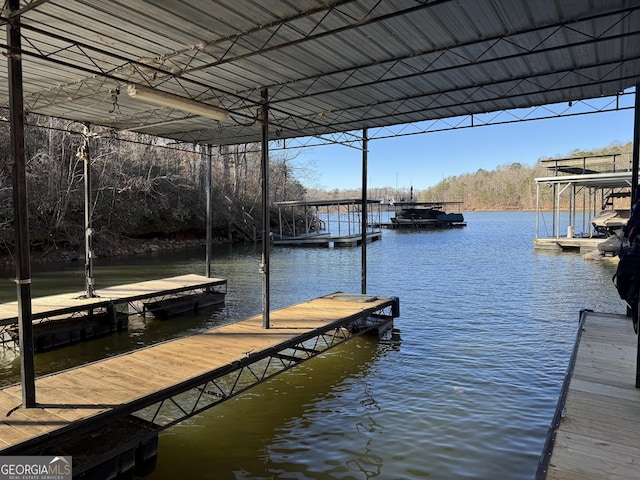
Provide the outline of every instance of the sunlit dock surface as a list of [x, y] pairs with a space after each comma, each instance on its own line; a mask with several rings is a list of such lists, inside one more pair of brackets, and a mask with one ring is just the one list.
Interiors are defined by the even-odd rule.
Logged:
[[[362, 244], [363, 238], [362, 224], [363, 208], [363, 199], [349, 199], [311, 200], [274, 202], [274, 206], [278, 208], [278, 226], [273, 234], [271, 241], [275, 245], [325, 247], [331, 248], [346, 247], [354, 247]], [[381, 200], [367, 200], [367, 214], [365, 242], [371, 242], [380, 240], [382, 236], [379, 225]]]
[[583, 238], [579, 237], [568, 238], [563, 236], [561, 237], [545, 237], [535, 238], [533, 241], [534, 247], [540, 249], [548, 249], [562, 251], [570, 251], [589, 252], [598, 251], [598, 245], [606, 240], [606, 238], [591, 238], [587, 237]]
[[[40, 352], [99, 337], [128, 328], [128, 318], [130, 314], [140, 314], [144, 315], [148, 312], [157, 317], [164, 318], [198, 310], [223, 303], [226, 292], [226, 280], [191, 274], [97, 289], [94, 297], [87, 298], [84, 292], [74, 292], [33, 298], [31, 303], [34, 345], [35, 352]], [[0, 303], [0, 347], [11, 347], [16, 345], [18, 340], [18, 302]]]
[[[273, 240], [273, 245], [306, 246], [312, 246], [333, 248], [344, 247], [352, 247], [362, 245], [362, 234], [334, 236], [329, 234], [310, 234], [308, 235], [301, 235], [294, 237], [280, 237]], [[366, 238], [366, 242], [373, 242], [381, 239], [382, 233], [378, 231], [373, 233], [367, 233]]]
[[640, 429], [640, 389], [635, 388], [637, 340], [630, 318], [623, 315], [608, 314], [585, 311], [581, 313], [581, 322], [576, 345], [547, 445], [536, 477], [542, 479], [623, 479], [640, 478], [640, 444], [638, 440]]
[[[355, 294], [336, 293], [270, 312], [270, 329], [264, 329], [262, 315], [208, 330], [201, 333], [170, 341], [36, 379], [36, 408], [21, 407], [21, 385], [14, 385], [0, 389], [0, 455], [17, 455], [32, 454], [71, 437], [78, 438], [100, 425], [112, 423], [116, 419], [132, 415], [151, 426], [157, 432], [238, 394], [259, 383], [361, 333], [388, 329], [399, 312], [398, 299]], [[74, 457], [74, 476], [76, 471], [74, 451], [57, 452]]]
[[[189, 274], [174, 277], [95, 289], [96, 297], [87, 298], [84, 292], [74, 292], [33, 298], [31, 305], [33, 321], [97, 309], [106, 308], [114, 304], [122, 304], [183, 293], [191, 291], [221, 286], [226, 286], [226, 279], [212, 278], [194, 274]], [[18, 306], [17, 302], [0, 303], [0, 325], [10, 325], [18, 322]]]

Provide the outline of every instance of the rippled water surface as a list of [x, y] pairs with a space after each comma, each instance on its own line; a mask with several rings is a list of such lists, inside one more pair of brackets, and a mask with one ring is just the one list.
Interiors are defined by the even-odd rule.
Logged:
[[[453, 479], [474, 478], [533, 479], [575, 337], [580, 309], [622, 313], [624, 309], [611, 282], [614, 265], [584, 260], [580, 254], [534, 251], [535, 213], [465, 213], [467, 228], [424, 232], [384, 231], [382, 240], [368, 245], [368, 294], [400, 296], [401, 310], [393, 340], [381, 342], [367, 338], [357, 338], [161, 434], [157, 467], [150, 479], [200, 478], [223, 479]], [[36, 356], [37, 371], [43, 373], [260, 313], [259, 247], [219, 248], [213, 266], [214, 275], [229, 279], [226, 306], [214, 313], [169, 321], [133, 320], [130, 332]], [[273, 247], [271, 263], [273, 309], [336, 291], [360, 292], [360, 249], [309, 249]], [[182, 254], [97, 262], [97, 287], [164, 276], [205, 272], [201, 251]], [[82, 288], [82, 264], [63, 271], [34, 271], [34, 295]], [[0, 367], [0, 382], [17, 382], [18, 362], [5, 352]], [[14, 290], [2, 287], [1, 300], [15, 299]]]

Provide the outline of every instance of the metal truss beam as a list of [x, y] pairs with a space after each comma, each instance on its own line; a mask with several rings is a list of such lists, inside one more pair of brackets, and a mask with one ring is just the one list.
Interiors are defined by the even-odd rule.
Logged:
[[[345, 16], [340, 10], [341, 6], [351, 2], [347, 0], [275, 22], [229, 38], [218, 39], [205, 45], [197, 45], [181, 51], [173, 51], [159, 56], [151, 63], [113, 55], [93, 45], [84, 44], [29, 25], [24, 28], [69, 44], [63, 50], [73, 49], [77, 54], [86, 58], [88, 66], [71, 65], [54, 58], [57, 52], [23, 51], [23, 55], [31, 55], [81, 70], [89, 75], [85, 79], [70, 85], [60, 87], [58, 92], [40, 92], [34, 99], [27, 99], [31, 109], [43, 105], [65, 101], [71, 96], [80, 94], [80, 86], [85, 85], [94, 94], [117, 95], [112, 82], [126, 82], [134, 72], [152, 84], [171, 82], [179, 85], [185, 81], [182, 76], [196, 70], [220, 65], [240, 59], [247, 55], [259, 55], [276, 48], [280, 49], [323, 36], [336, 33], [336, 29], [328, 30], [320, 28], [326, 18], [333, 15]], [[372, 83], [391, 82], [406, 79], [410, 77], [436, 74], [452, 68], [459, 69], [517, 57], [545, 54], [558, 47], [548, 47], [550, 39], [566, 31], [579, 32], [581, 22], [604, 16], [611, 19], [609, 27], [600, 32], [592, 33], [584, 32], [582, 36], [585, 40], [572, 44], [576, 48], [607, 37], [613, 40], [617, 37], [610, 34], [611, 27], [620, 22], [637, 9], [631, 8], [581, 19], [577, 22], [564, 22], [541, 25], [528, 30], [484, 39], [487, 48], [479, 52], [477, 58], [467, 58], [461, 53], [467, 45], [452, 45], [436, 52], [428, 49], [412, 53], [409, 58], [396, 57], [348, 68], [351, 74], [374, 67], [388, 65], [388, 69], [378, 77], [372, 79]], [[302, 93], [280, 95], [292, 83], [312, 84], [319, 79], [309, 77], [293, 79], [269, 86], [272, 92], [271, 108], [279, 119], [274, 124], [277, 132], [279, 124], [284, 132], [310, 127], [308, 119], [294, 117], [278, 110], [277, 104], [280, 98], [286, 101], [322, 93], [308, 86]], [[214, 98], [227, 110], [246, 110], [247, 106], [259, 103], [254, 91], [232, 93], [214, 89], [207, 85], [198, 85], [203, 90], [197, 94], [199, 98]], [[417, 56], [440, 55], [453, 55], [464, 60], [461, 66], [457, 61], [455, 67], [432, 68], [434, 61], [427, 62], [427, 66], [419, 71], [414, 68], [404, 69], [410, 73], [401, 76], [389, 75], [393, 66], [399, 63], [413, 61]], [[417, 9], [429, 8], [449, 0], [429, 2], [388, 14], [375, 14], [375, 6], [361, 18], [350, 18], [342, 28], [346, 30], [381, 21], [391, 16], [406, 15]], [[255, 37], [262, 37], [263, 47], [255, 52], [234, 55], [234, 47], [240, 38], [245, 39]], [[489, 53], [500, 43], [509, 42], [522, 51], [505, 57], [493, 58]], [[523, 33], [548, 33], [545, 40], [532, 47], [519, 44], [519, 39]], [[92, 60], [91, 53], [107, 54], [116, 61], [107, 71]], [[315, 26], [306, 32], [293, 28], [302, 17], [314, 20]], [[510, 77], [503, 82], [510, 90], [520, 83], [533, 81], [527, 77], [516, 79]], [[208, 47], [218, 46], [217, 50], [226, 45], [223, 55], [209, 53]], [[327, 75], [345, 75], [346, 71], [337, 70], [333, 72], [323, 72], [322, 79]], [[199, 141], [205, 143], [211, 139], [199, 138], [196, 131], [189, 142]], [[604, 79], [587, 79], [588, 84], [602, 83]], [[568, 73], [575, 74], [580, 71], [573, 65]], [[410, 97], [386, 102], [411, 101]], [[481, 87], [492, 91], [495, 83]], [[348, 125], [336, 125], [336, 130], [348, 128]], [[291, 31], [298, 31], [297, 37], [290, 38]], [[117, 99], [114, 103], [114, 115], [117, 107]], [[470, 89], [477, 90], [478, 86], [474, 84]], [[335, 90], [352, 87], [346, 85]], [[436, 92], [441, 96], [447, 92]], [[581, 64], [580, 69], [589, 67]], [[265, 33], [270, 33], [265, 41]], [[183, 89], [188, 96], [188, 89]]]
[[389, 312], [368, 317], [356, 318], [346, 323], [318, 333], [313, 336], [291, 344], [275, 348], [267, 354], [254, 356], [251, 352], [247, 352], [245, 361], [239, 362], [236, 368], [212, 378], [205, 379], [199, 384], [170, 396], [162, 398], [157, 402], [133, 413], [133, 415], [154, 424], [159, 431], [164, 430], [236, 396], [265, 381], [329, 350], [359, 335], [375, 329], [384, 329], [390, 327], [393, 318]]
[[[509, 124], [558, 118], [575, 117], [585, 115], [610, 112], [616, 112], [634, 109], [634, 89], [612, 96], [574, 101], [569, 103], [538, 106], [524, 109], [514, 109], [504, 110], [482, 114], [471, 114], [457, 117], [375, 128], [368, 129], [368, 140], [378, 140], [477, 127]], [[341, 145], [361, 150], [362, 139], [359, 131], [353, 131], [310, 137], [293, 138], [272, 141], [269, 149], [273, 151], [333, 145]]]

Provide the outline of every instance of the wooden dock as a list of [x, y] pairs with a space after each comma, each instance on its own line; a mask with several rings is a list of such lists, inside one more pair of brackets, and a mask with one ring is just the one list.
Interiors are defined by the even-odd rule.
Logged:
[[380, 219], [380, 200], [367, 200], [368, 219], [363, 219], [363, 199], [337, 199], [309, 201], [308, 200], [275, 202], [274, 206], [278, 208], [278, 226], [272, 234], [271, 240], [274, 245], [321, 247], [333, 248], [362, 246], [363, 232], [367, 233], [364, 241], [369, 242], [380, 240], [382, 236], [379, 226], [374, 225], [373, 219]]
[[[302, 246], [310, 246], [330, 248], [351, 247], [362, 245], [362, 234], [344, 235], [337, 235], [314, 233], [292, 237], [276, 237], [271, 241], [275, 245]], [[380, 240], [383, 234], [380, 231], [367, 233], [366, 239], [368, 243]]]
[[[115, 304], [122, 304], [140, 301], [146, 299], [162, 297], [194, 290], [203, 289], [226, 285], [226, 279], [212, 278], [194, 274], [190, 274], [168, 278], [141, 282], [96, 289], [96, 297], [86, 298], [84, 292], [75, 292], [42, 297], [32, 298], [32, 320], [39, 320], [102, 308]], [[18, 323], [18, 306], [16, 302], [0, 304], [0, 325], [9, 325]]]
[[[21, 385], [14, 385], [0, 389], [0, 455], [22, 455], [41, 450], [44, 445], [55, 444], [57, 440], [82, 435], [97, 425], [111, 422], [116, 418], [140, 412], [140, 417], [152, 424], [167, 427], [233, 396], [274, 375], [322, 352], [354, 335], [389, 324], [399, 314], [398, 299], [336, 293], [271, 312], [270, 317], [271, 329], [262, 329], [262, 315], [190, 336], [149, 347], [36, 379], [36, 408], [21, 408]], [[168, 419], [165, 411], [159, 416], [154, 406], [172, 402], [175, 406], [186, 398], [195, 403], [175, 409], [176, 418]], [[234, 374], [238, 376], [226, 382], [223, 377]], [[72, 451], [54, 453], [61, 455], [75, 455]], [[190, 390], [196, 393], [192, 396], [183, 396]]]
[[591, 252], [598, 251], [598, 245], [606, 240], [606, 238], [585, 238], [575, 237], [571, 238], [563, 237], [540, 237], [533, 240], [534, 247], [540, 249], [547, 249], [561, 251], [573, 251], [586, 253]]
[[[34, 348], [38, 352], [105, 335], [117, 331], [126, 330], [128, 323], [128, 314], [132, 312], [143, 314], [150, 311], [157, 316], [164, 317], [174, 313], [184, 313], [214, 304], [223, 302], [226, 291], [226, 280], [191, 274], [180, 276], [97, 289], [96, 297], [86, 298], [84, 291], [32, 298], [32, 315], [34, 342]], [[0, 304], [0, 346], [15, 344], [18, 338], [18, 302]]]
[[554, 421], [536, 478], [549, 480], [586, 479], [630, 479], [640, 478], [640, 444], [638, 440], [640, 429], [640, 389], [635, 387], [638, 338], [634, 333], [631, 319], [623, 315], [606, 314], [583, 311], [581, 315], [581, 323], [576, 345]]

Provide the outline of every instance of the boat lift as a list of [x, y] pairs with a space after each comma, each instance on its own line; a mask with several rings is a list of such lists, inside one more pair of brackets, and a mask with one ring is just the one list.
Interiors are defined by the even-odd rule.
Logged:
[[[381, 238], [380, 222], [381, 214], [381, 200], [367, 200], [368, 209], [364, 212], [362, 199], [336, 199], [334, 200], [300, 201], [286, 201], [274, 203], [278, 210], [278, 227], [271, 242], [275, 245], [288, 245], [334, 247], [341, 247], [361, 245], [363, 237], [363, 229], [365, 229], [367, 242], [375, 241]], [[367, 219], [363, 221], [365, 215]]]
[[[606, 239], [597, 232], [592, 224], [593, 219], [604, 210], [617, 208], [628, 209], [630, 203], [628, 199], [631, 194], [632, 176], [632, 153], [618, 154], [567, 158], [563, 159], [542, 160], [543, 165], [553, 172], [553, 176], [536, 178], [536, 227], [534, 245], [538, 248], [546, 248], [578, 250], [584, 249], [594, 250], [598, 244]], [[552, 189], [552, 210], [542, 211], [541, 185]], [[545, 221], [551, 213], [550, 225]]]

